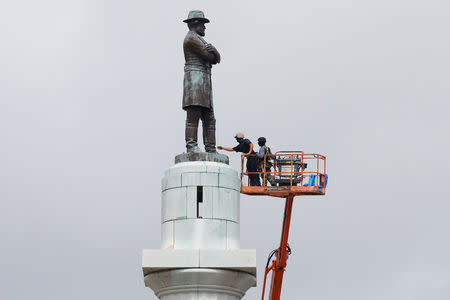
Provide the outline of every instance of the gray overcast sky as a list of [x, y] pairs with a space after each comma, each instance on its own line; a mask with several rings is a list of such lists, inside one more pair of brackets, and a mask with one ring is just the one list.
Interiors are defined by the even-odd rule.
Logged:
[[[183, 66], [182, 41], [187, 29], [182, 21], [190, 9], [203, 9], [212, 22], [207, 25], [206, 40], [214, 44], [224, 57], [221, 64], [212, 68], [218, 143], [231, 146], [235, 131], [242, 131], [252, 140], [265, 135], [273, 150], [300, 149], [327, 155], [330, 178], [327, 196], [298, 198], [294, 204], [291, 238], [293, 253], [288, 262], [283, 291], [283, 299], [338, 300], [450, 300], [449, 182], [450, 40], [450, 3], [443, 0], [194, 1], [84, 1], [4, 1], [0, 7], [0, 299], [17, 299], [156, 299], [151, 290], [144, 288], [140, 264], [140, 249], [160, 247], [160, 179], [176, 155], [184, 151], [184, 113], [181, 109]], [[283, 206], [282, 199], [241, 196], [241, 247], [258, 249], [258, 287], [250, 290], [245, 299], [259, 298], [266, 256], [278, 244]], [[238, 169], [239, 156], [231, 153], [231, 164]]]

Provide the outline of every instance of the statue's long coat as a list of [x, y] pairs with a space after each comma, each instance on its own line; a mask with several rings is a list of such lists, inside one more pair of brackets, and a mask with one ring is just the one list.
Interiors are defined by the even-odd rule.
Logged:
[[185, 59], [184, 78], [183, 105], [182, 103], [183, 110], [192, 105], [205, 107], [206, 108], [213, 108], [213, 103], [211, 77], [211, 63], [207, 60], [208, 54], [205, 48], [207, 43], [196, 33], [193, 31], [189, 31], [184, 40], [183, 46]]

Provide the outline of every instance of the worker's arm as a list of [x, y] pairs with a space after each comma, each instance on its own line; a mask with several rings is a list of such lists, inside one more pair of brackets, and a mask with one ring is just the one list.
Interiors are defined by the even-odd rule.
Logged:
[[231, 152], [235, 151], [234, 150], [234, 149], [230, 147], [218, 146], [216, 147], [221, 150], [225, 150]]
[[260, 151], [256, 154], [258, 158], [263, 159], [265, 155], [266, 149], [265, 151], [265, 147], [262, 147], [258, 150]]
[[251, 143], [249, 143], [249, 152], [244, 155], [247, 156], [251, 154], [253, 150], [253, 144]]

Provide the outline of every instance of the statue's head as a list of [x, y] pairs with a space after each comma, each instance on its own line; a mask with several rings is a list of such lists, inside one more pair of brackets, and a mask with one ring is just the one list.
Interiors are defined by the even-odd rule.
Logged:
[[184, 19], [183, 22], [187, 23], [189, 30], [193, 31], [200, 35], [200, 36], [204, 36], [205, 34], [205, 30], [206, 28], [204, 24], [209, 22], [209, 20], [205, 17], [203, 12], [199, 10], [189, 11], [188, 17], [185, 21]]
[[194, 31], [195, 32], [201, 36], [205, 36], [205, 30], [206, 28], [204, 24], [206, 23], [199, 21], [188, 22], [188, 27], [190, 31]]

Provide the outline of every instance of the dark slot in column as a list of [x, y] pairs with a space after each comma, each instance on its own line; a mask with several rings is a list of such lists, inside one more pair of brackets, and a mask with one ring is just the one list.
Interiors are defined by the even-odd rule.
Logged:
[[197, 186], [197, 218], [202, 218], [200, 208], [200, 203], [203, 203], [203, 186]]

